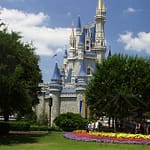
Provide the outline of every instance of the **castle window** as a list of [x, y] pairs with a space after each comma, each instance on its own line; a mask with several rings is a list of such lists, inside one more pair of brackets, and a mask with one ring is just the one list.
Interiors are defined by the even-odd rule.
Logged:
[[86, 41], [86, 44], [89, 44], [89, 41]]
[[86, 46], [86, 50], [89, 50], [89, 46]]
[[87, 68], [87, 75], [90, 75], [91, 73], [91, 69], [89, 68]]

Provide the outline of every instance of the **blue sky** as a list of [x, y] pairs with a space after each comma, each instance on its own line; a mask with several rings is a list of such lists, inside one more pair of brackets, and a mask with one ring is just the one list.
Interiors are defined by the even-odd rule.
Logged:
[[[27, 42], [32, 43], [36, 48], [36, 53], [41, 57], [39, 64], [42, 71], [43, 79], [45, 82], [49, 82], [51, 78], [53, 72], [55, 61], [57, 61], [60, 66], [63, 61], [63, 57], [65, 45], [68, 45], [71, 28], [72, 20], [73, 17], [76, 25], [77, 17], [78, 13], [80, 13], [81, 19], [82, 24], [87, 24], [93, 22], [96, 11], [97, 1], [99, 0], [60, 0], [56, 1], [50, 0], [0, 0], [0, 17], [7, 25], [10, 30], [16, 31], [21, 33], [23, 42]], [[144, 56], [150, 56], [150, 0], [103, 0], [107, 9], [107, 20], [105, 26], [105, 34], [108, 47], [111, 46], [112, 54], [116, 53], [120, 53], [132, 55]], [[52, 57], [56, 52], [58, 57]]]

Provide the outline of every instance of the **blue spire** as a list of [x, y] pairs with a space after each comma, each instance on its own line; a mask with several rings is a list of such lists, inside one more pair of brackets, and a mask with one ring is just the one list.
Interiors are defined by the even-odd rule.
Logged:
[[67, 58], [68, 55], [67, 50], [66, 48], [65, 51], [64, 58]]
[[95, 26], [90, 29], [91, 33], [91, 39], [93, 43], [95, 42], [95, 38], [96, 26]]
[[79, 72], [77, 81], [76, 85], [80, 87], [85, 87], [87, 85], [85, 81], [87, 77], [87, 75], [85, 71], [84, 65], [84, 61], [82, 61], [81, 64], [80, 71]]
[[111, 47], [109, 46], [108, 58], [109, 56], [110, 58], [112, 54], [111, 53]]
[[70, 67], [68, 74], [66, 81], [67, 83], [71, 83], [72, 71], [72, 69]]
[[54, 81], [61, 81], [61, 77], [59, 67], [58, 69], [58, 64], [56, 62], [55, 67], [52, 78], [51, 80]]
[[65, 76], [65, 74], [64, 67], [61, 72], [61, 76]]
[[77, 30], [81, 30], [81, 24], [80, 15], [78, 15], [78, 21], [77, 26]]
[[81, 62], [80, 70], [78, 75], [79, 77], [83, 77], [87, 76], [86, 71], [85, 73], [84, 61]]
[[87, 30], [85, 29], [83, 29], [82, 36], [81, 34], [79, 44], [84, 44], [85, 42], [85, 37], [87, 33]]

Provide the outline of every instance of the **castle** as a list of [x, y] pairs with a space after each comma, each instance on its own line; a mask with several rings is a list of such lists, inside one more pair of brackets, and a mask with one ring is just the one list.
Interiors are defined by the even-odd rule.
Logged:
[[[106, 19], [106, 9], [104, 4], [102, 0], [98, 0], [98, 4], [96, 10], [96, 14], [93, 23], [86, 25], [81, 25], [80, 15], [78, 16], [78, 20], [76, 28], [74, 28], [74, 24], [72, 24], [72, 29], [69, 41], [69, 49], [65, 50], [63, 67], [59, 67], [56, 62], [52, 78], [49, 84], [41, 84], [41, 90], [42, 94], [39, 96], [40, 102], [36, 107], [36, 113], [38, 118], [40, 119], [40, 115], [46, 114], [49, 119], [50, 125], [56, 117], [61, 113], [71, 112], [76, 113], [80, 113], [83, 117], [88, 117], [88, 109], [86, 105], [86, 100], [84, 94], [85, 89], [87, 85], [87, 82], [91, 79], [92, 75], [96, 68], [96, 63], [98, 60], [99, 64], [103, 58], [104, 60], [106, 50], [104, 26]], [[51, 102], [47, 99], [51, 95]]]

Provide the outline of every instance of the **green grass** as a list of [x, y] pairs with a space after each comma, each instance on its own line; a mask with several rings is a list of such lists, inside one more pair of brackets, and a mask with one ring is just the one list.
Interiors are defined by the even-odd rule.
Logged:
[[38, 134], [32, 135], [14, 135], [0, 136], [0, 150], [150, 150], [150, 145], [137, 145], [119, 144], [108, 144], [104, 143], [86, 142], [82, 142], [70, 140], [63, 137], [62, 133], [50, 133], [52, 134], [44, 135], [36, 135]]

